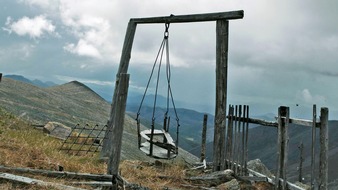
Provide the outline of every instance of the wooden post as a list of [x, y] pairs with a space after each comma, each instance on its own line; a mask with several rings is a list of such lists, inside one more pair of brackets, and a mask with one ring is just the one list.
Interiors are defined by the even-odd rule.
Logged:
[[313, 105], [313, 113], [312, 130], [312, 136], [311, 159], [311, 189], [313, 190], [315, 185], [315, 153], [316, 137], [316, 124], [317, 120], [316, 105]]
[[118, 174], [118, 170], [119, 166], [121, 150], [123, 129], [125, 113], [127, 96], [129, 83], [129, 74], [122, 73], [121, 75], [120, 73], [120, 84], [117, 92], [116, 99], [117, 100], [116, 104], [114, 120], [111, 124], [112, 132], [112, 138], [109, 144], [113, 145], [111, 148], [110, 153], [111, 151], [110, 157], [108, 163], [107, 174], [109, 174], [113, 175], [113, 181], [112, 179], [113, 184], [117, 184], [116, 178]]
[[204, 114], [203, 123], [202, 137], [201, 152], [201, 156], [200, 160], [202, 163], [205, 158], [206, 148], [206, 141], [207, 125], [208, 115], [206, 114]]
[[303, 142], [301, 142], [298, 148], [299, 148], [300, 153], [299, 156], [300, 154], [299, 167], [299, 172], [298, 181], [300, 182], [304, 181], [302, 179], [302, 169], [303, 159], [304, 161], [303, 156], [303, 149], [304, 147]]
[[2, 73], [0, 73], [0, 83], [2, 79]]
[[249, 107], [247, 104], [246, 115], [246, 121], [245, 132], [246, 130], [245, 139], [245, 160], [244, 164], [245, 174], [243, 174], [247, 176], [248, 174], [247, 166], [248, 158], [248, 141], [249, 125]]
[[234, 121], [235, 120], [234, 124], [233, 137], [234, 137], [233, 140], [232, 155], [232, 168], [231, 168], [234, 172], [236, 167], [235, 163], [236, 159], [236, 156], [237, 152], [236, 154], [237, 140], [237, 136], [236, 131], [237, 133], [237, 128], [238, 122], [239, 122], [237, 118], [238, 116], [238, 105], [236, 105], [235, 108], [235, 117]]
[[[288, 134], [289, 114], [289, 108], [284, 106], [280, 106], [278, 110], [278, 144], [277, 142], [278, 150], [277, 154], [278, 156], [278, 162], [276, 176], [275, 188], [278, 189], [282, 189], [286, 189], [286, 174], [287, 158], [288, 140], [289, 142]], [[279, 181], [280, 176], [283, 180], [283, 183], [281, 187], [281, 188], [280, 187], [280, 179]]]
[[112, 144], [108, 143], [112, 141], [112, 124], [114, 121], [116, 103], [117, 99], [117, 94], [116, 94], [118, 87], [119, 89], [120, 78], [120, 74], [123, 73], [127, 73], [128, 70], [132, 47], [135, 34], [136, 30], [136, 25], [135, 23], [130, 21], [128, 25], [123, 46], [119, 67], [116, 77], [115, 84], [115, 88], [112, 100], [110, 115], [110, 118], [107, 124], [107, 129], [105, 134], [105, 138], [103, 140], [103, 144], [100, 156], [102, 158], [108, 158], [110, 154], [109, 152], [111, 149]]
[[231, 167], [232, 155], [232, 151], [233, 133], [233, 125], [234, 107], [230, 105], [229, 104], [229, 109], [228, 116], [229, 114], [228, 120], [227, 131], [226, 148], [226, 165], [227, 169], [230, 169]]
[[227, 97], [227, 84], [228, 62], [228, 44], [229, 20], [217, 20], [216, 23], [216, 99], [215, 114], [214, 137], [213, 160], [213, 171], [219, 171], [224, 169], [224, 161], [225, 139], [225, 129]]
[[246, 105], [244, 105], [243, 108], [243, 115], [242, 130], [242, 139], [241, 137], [242, 142], [241, 145], [242, 143], [241, 149], [242, 147], [241, 154], [241, 175], [244, 175], [245, 169], [244, 170], [245, 162], [245, 126], [246, 120], [245, 122], [246, 116], [245, 118], [246, 110]]
[[320, 123], [321, 121], [320, 130], [320, 159], [319, 178], [319, 190], [327, 190], [328, 178], [328, 136], [328, 118], [329, 112], [328, 108], [321, 108]]
[[241, 127], [242, 121], [241, 123], [242, 111], [242, 105], [239, 105], [239, 113], [238, 117], [239, 121], [238, 120], [237, 135], [237, 151], [236, 149], [237, 153], [236, 164], [237, 164], [235, 172], [236, 172], [236, 174], [240, 175], [240, 169], [239, 165], [241, 164], [240, 162], [241, 150], [240, 152], [241, 148], [240, 150], [241, 144]]

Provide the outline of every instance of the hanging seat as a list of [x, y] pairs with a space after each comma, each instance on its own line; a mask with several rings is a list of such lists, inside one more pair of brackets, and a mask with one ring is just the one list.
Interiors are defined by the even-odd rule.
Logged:
[[[165, 159], [171, 159], [176, 157], [177, 155], [176, 150], [176, 146], [173, 139], [172, 138], [169, 133], [162, 130], [154, 129], [153, 136], [152, 145], [153, 143], [153, 151], [152, 156], [156, 158]], [[140, 132], [140, 136], [147, 142], [142, 143], [140, 147], [141, 151], [148, 155], [150, 154], [151, 138], [150, 139], [151, 133], [151, 129], [149, 129]]]

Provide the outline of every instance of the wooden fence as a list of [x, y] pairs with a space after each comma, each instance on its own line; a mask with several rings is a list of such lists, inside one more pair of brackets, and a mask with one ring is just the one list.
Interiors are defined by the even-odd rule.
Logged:
[[[227, 119], [228, 117], [228, 123], [226, 127], [226, 147], [224, 164], [226, 168], [231, 169], [239, 175], [248, 175], [247, 163], [248, 159], [248, 135], [249, 131], [248, 129], [249, 123], [259, 124], [263, 126], [275, 127], [278, 131], [277, 144], [277, 170], [275, 176], [274, 183], [277, 189], [287, 189], [288, 184], [286, 176], [287, 172], [289, 137], [288, 129], [290, 124], [295, 124], [313, 128], [312, 129], [311, 163], [311, 189], [317, 188], [315, 185], [315, 178], [318, 178], [318, 189], [323, 190], [327, 190], [328, 178], [328, 108], [321, 108], [319, 121], [317, 121], [316, 106], [313, 106], [313, 120], [307, 120], [290, 118], [290, 114], [289, 107], [281, 106], [278, 110], [277, 122], [267, 121], [259, 119], [249, 118], [249, 106], [245, 105], [234, 106], [230, 104]], [[320, 132], [319, 175], [316, 177], [314, 172], [315, 168], [315, 162], [316, 128], [319, 128]]]

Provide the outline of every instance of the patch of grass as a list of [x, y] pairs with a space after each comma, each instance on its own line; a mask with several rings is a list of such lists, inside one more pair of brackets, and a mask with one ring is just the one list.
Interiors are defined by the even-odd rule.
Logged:
[[[98, 154], [90, 154], [83, 156], [73, 156], [59, 150], [62, 144], [62, 141], [48, 136], [40, 130], [35, 129], [29, 124], [17, 117], [7, 112], [0, 108], [0, 165], [11, 167], [19, 167], [49, 170], [57, 170], [58, 165], [64, 166], [64, 171], [99, 174], [106, 174], [106, 164], [100, 161]], [[161, 162], [150, 163], [146, 162], [125, 160], [121, 162], [120, 166], [121, 176], [131, 183], [139, 184], [152, 189], [163, 189], [164, 187], [177, 188], [182, 189], [179, 184], [184, 183], [185, 169], [185, 162], [176, 161], [163, 163]], [[24, 186], [0, 180], [0, 189], [42, 189], [33, 185]], [[30, 174], [25, 174], [25, 176], [52, 182], [67, 183], [67, 179], [52, 179], [42, 176], [38, 176]], [[160, 176], [172, 176], [164, 179]], [[45, 189], [51, 189], [47, 187]]]

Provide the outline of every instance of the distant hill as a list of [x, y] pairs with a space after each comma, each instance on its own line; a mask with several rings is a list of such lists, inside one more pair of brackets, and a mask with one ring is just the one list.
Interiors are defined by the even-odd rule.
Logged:
[[55, 86], [58, 84], [54, 84], [56, 83], [50, 81], [44, 82], [41, 81], [36, 79], [32, 80], [28, 79], [23, 76], [19, 75], [5, 75], [4, 77], [13, 79], [19, 81], [21, 81], [27, 83], [32, 84], [39, 87], [48, 87]]
[[[38, 87], [28, 83], [4, 77], [0, 84], [0, 107], [32, 123], [45, 125], [48, 121], [57, 121], [72, 127], [78, 123], [82, 125], [87, 124], [97, 124], [101, 126], [106, 125], [110, 112], [110, 104], [84, 84], [74, 81], [61, 85], [45, 88]], [[134, 120], [127, 115], [126, 114], [123, 134], [122, 153], [122, 159], [151, 160], [151, 158], [147, 157], [144, 153], [138, 150], [137, 141], [137, 132]], [[191, 161], [196, 157], [179, 148], [179, 157]]]

